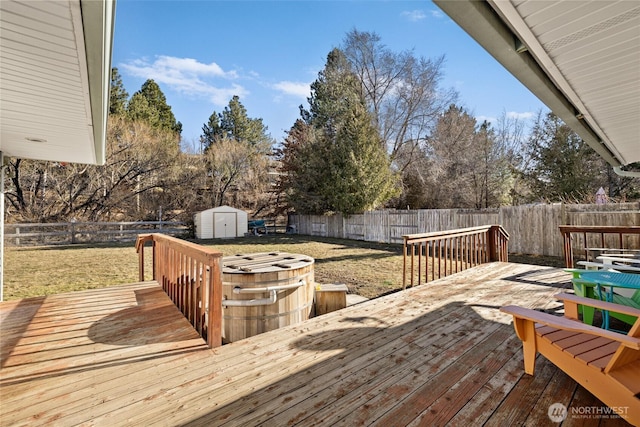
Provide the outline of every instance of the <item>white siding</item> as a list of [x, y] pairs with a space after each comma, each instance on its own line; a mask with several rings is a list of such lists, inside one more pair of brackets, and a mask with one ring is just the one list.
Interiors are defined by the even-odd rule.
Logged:
[[237, 237], [236, 229], [237, 217], [236, 212], [213, 212], [214, 233], [213, 238], [226, 238]]

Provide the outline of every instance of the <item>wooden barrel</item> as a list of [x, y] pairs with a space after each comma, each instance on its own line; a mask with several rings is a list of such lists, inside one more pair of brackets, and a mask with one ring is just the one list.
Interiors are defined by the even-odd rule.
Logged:
[[[314, 294], [314, 259], [304, 255], [278, 252], [268, 253], [243, 254], [223, 257], [222, 261], [223, 283], [223, 342], [227, 343], [236, 341], [285, 326], [298, 323], [309, 318], [312, 314]], [[284, 287], [288, 289], [274, 291], [276, 300], [273, 302], [274, 293], [265, 289]], [[261, 288], [262, 290], [251, 291], [255, 288]], [[238, 288], [241, 293], [233, 289]]]

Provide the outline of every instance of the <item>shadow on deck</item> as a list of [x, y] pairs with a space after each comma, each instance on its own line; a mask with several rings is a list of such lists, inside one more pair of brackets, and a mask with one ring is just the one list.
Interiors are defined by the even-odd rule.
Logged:
[[547, 415], [552, 403], [562, 403], [571, 411], [563, 425], [584, 424], [586, 410], [601, 410], [600, 415], [588, 417], [591, 424], [628, 425], [622, 420], [602, 416], [605, 406], [542, 357], [538, 357], [535, 377], [524, 374], [520, 342], [512, 331], [511, 318], [497, 311], [501, 306], [513, 303], [555, 312], [562, 308], [551, 296], [570, 286], [570, 275], [556, 268], [493, 262], [407, 291], [395, 293], [304, 322], [210, 350], [156, 285], [148, 283], [47, 297], [34, 306], [20, 302], [0, 304], [2, 320], [3, 366], [1, 373], [2, 425], [201, 425], [205, 426], [366, 425], [395, 426], [418, 425], [555, 425]]

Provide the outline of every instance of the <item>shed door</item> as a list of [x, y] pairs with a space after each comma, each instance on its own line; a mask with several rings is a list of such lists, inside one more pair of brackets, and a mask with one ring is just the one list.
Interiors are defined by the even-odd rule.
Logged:
[[236, 213], [230, 212], [215, 212], [214, 215], [214, 238], [236, 237]]

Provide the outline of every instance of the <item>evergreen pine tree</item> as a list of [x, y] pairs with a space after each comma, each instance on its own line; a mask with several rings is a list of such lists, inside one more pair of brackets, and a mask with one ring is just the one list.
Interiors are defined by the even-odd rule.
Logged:
[[109, 108], [109, 113], [115, 115], [123, 115], [126, 111], [126, 106], [129, 95], [125, 89], [120, 75], [117, 68], [113, 67], [111, 70], [110, 97]]
[[203, 133], [200, 137], [201, 142], [206, 150], [212, 144], [225, 138], [248, 144], [255, 147], [263, 147], [271, 144], [271, 139], [267, 132], [267, 128], [263, 123], [261, 118], [250, 118], [245, 107], [240, 101], [239, 97], [236, 94], [230, 101], [228, 105], [221, 113], [213, 112], [208, 121], [202, 128]]
[[[378, 207], [397, 194], [395, 174], [391, 171], [389, 158], [383, 147], [372, 117], [366, 107], [359, 83], [342, 51], [335, 49], [329, 53], [325, 68], [319, 73], [318, 78], [311, 86], [312, 94], [309, 100], [310, 108], [308, 112], [302, 110], [302, 119], [297, 125], [296, 137], [303, 135], [308, 140], [302, 141], [296, 140], [297, 148], [289, 151], [296, 156], [285, 160], [292, 175], [288, 180], [290, 202], [299, 212], [320, 214], [332, 212], [339, 212], [349, 215]], [[306, 133], [299, 132], [304, 121], [312, 128]]]
[[133, 94], [126, 111], [133, 120], [143, 120], [149, 123], [151, 126], [173, 131], [180, 135], [182, 130], [182, 124], [176, 119], [171, 110], [171, 107], [167, 104], [165, 96], [155, 81], [149, 78], [142, 86], [140, 90]]
[[531, 165], [525, 172], [525, 176], [532, 191], [533, 200], [544, 200], [553, 202], [565, 200], [580, 200], [587, 194], [593, 192], [594, 183], [598, 181], [598, 176], [602, 169], [598, 167], [598, 156], [583, 140], [560, 119], [551, 112], [543, 116], [539, 115], [533, 127], [528, 144], [531, 161]]
[[204, 149], [208, 149], [216, 140], [220, 140], [223, 138], [222, 131], [220, 125], [220, 121], [218, 113], [214, 111], [210, 116], [207, 123], [204, 124], [202, 128], [202, 133], [200, 139], [201, 144]]

